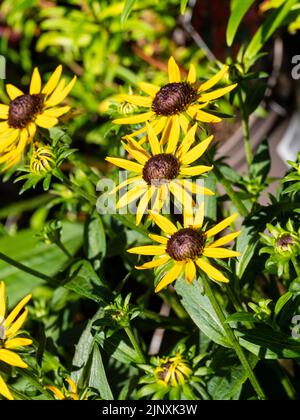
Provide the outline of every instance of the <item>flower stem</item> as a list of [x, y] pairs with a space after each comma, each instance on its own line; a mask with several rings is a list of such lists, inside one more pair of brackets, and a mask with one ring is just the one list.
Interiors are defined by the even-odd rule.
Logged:
[[[9, 264], [24, 272], [25, 272], [50, 283], [51, 284], [53, 284], [54, 282], [52, 278], [40, 272], [30, 268], [15, 260], [0, 252], [0, 259]], [[56, 287], [58, 283], [55, 282]]]
[[299, 276], [300, 278], [300, 267], [297, 262], [296, 259], [297, 258], [292, 258], [292, 262], [298, 278]]
[[124, 329], [132, 345], [139, 357], [140, 361], [139, 363], [146, 363], [146, 360], [143, 352], [135, 336], [131, 326], [130, 325]]
[[247, 373], [247, 375], [258, 397], [262, 400], [266, 400], [266, 396], [259, 383], [254, 373], [252, 368], [249, 363], [243, 349], [240, 345], [238, 340], [234, 333], [229, 324], [226, 323], [226, 319], [222, 309], [219, 304], [216, 298], [213, 290], [208, 279], [204, 277], [204, 282], [206, 294], [210, 301], [228, 337], [231, 342], [234, 349], [243, 367]]

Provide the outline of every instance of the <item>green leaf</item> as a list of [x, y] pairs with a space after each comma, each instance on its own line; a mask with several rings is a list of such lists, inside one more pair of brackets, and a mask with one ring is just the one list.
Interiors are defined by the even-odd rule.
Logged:
[[262, 359], [296, 359], [300, 358], [300, 342], [293, 339], [289, 336], [283, 333], [277, 332], [265, 327], [257, 327], [256, 329], [248, 330], [237, 329], [237, 334], [239, 337], [240, 344], [249, 351]]
[[[298, 0], [287, 0], [280, 8], [276, 9], [260, 27], [253, 38], [246, 51], [244, 56], [245, 62], [249, 64], [248, 67], [251, 67], [256, 57], [267, 42], [279, 27], [283, 24], [285, 19], [288, 15], [292, 7], [296, 4]], [[239, 3], [244, 3], [245, 1]]]
[[98, 345], [94, 345], [90, 369], [90, 375], [88, 385], [93, 388], [97, 389], [101, 397], [105, 400], [114, 400], [113, 395], [109, 385], [104, 367], [100, 351]]
[[237, 0], [239, 1], [233, 1], [231, 15], [228, 24], [226, 37], [227, 39], [227, 45], [230, 46], [232, 45], [237, 31], [240, 24], [243, 18], [249, 9], [255, 1], [256, 0], [241, 0], [243, 1]]
[[175, 288], [183, 306], [194, 322], [201, 331], [214, 342], [225, 347], [232, 347], [221, 324], [207, 296], [203, 295], [200, 284], [196, 281], [189, 285], [183, 280], [176, 282]]
[[127, 20], [133, 8], [135, 3], [136, 3], [136, 0], [126, 0], [123, 11], [121, 17], [121, 22], [122, 24], [126, 23]]
[[189, 0], [181, 0], [180, 9], [180, 13], [183, 14], [184, 14], [188, 4]]
[[105, 334], [103, 332], [95, 334], [95, 339], [109, 356], [114, 358], [123, 364], [128, 365], [132, 364], [136, 364], [140, 362], [140, 357], [132, 347], [127, 344], [123, 335], [119, 332], [115, 332], [109, 337], [105, 337]]
[[[213, 400], [238, 400], [242, 390], [242, 387], [248, 378], [247, 374], [233, 351], [228, 349], [220, 348], [214, 354], [210, 367], [214, 373], [212, 378], [207, 382], [207, 390]], [[252, 368], [254, 368], [258, 361], [257, 357], [250, 355], [248, 359]]]
[[236, 313], [231, 315], [226, 319], [226, 323], [228, 323], [235, 322], [233, 323], [240, 322], [253, 322], [255, 321], [255, 317], [251, 314], [247, 312], [238, 312]]
[[106, 237], [101, 217], [97, 212], [94, 212], [87, 221], [85, 225], [84, 235], [85, 241], [84, 240], [85, 250], [85, 254], [89, 260], [97, 260], [97, 262], [101, 261], [104, 257], [106, 253]]
[[[21, 263], [28, 267], [41, 272], [53, 278], [64, 266], [68, 260], [65, 254], [55, 245], [50, 245], [42, 243], [37, 237], [37, 232], [32, 229], [28, 229], [17, 232], [17, 235], [0, 237], [0, 252]], [[25, 295], [33, 291], [35, 287], [43, 283], [43, 281], [4, 262], [0, 260], [0, 278], [5, 280], [7, 287], [7, 292], [10, 298], [10, 305], [13, 305]], [[62, 221], [62, 242], [71, 254], [75, 254], [82, 244], [83, 230], [83, 224], [73, 223]]]
[[269, 149], [269, 144], [267, 139], [265, 139], [259, 146], [255, 154], [255, 156], [252, 164], [250, 169], [250, 173], [253, 178], [260, 178], [262, 183], [263, 182], [265, 181], [268, 175], [271, 168], [271, 159]]
[[276, 316], [280, 313], [283, 308], [293, 296], [294, 295], [290, 292], [288, 292], [279, 298], [276, 304], [274, 312], [275, 316]]

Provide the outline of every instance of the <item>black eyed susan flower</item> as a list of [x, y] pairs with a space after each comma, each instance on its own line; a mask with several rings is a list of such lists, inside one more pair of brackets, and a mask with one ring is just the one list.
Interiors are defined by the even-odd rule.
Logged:
[[130, 187], [129, 191], [122, 196], [117, 204], [117, 208], [121, 208], [139, 199], [139, 202], [136, 213], [136, 223], [139, 224], [150, 202], [153, 203], [152, 209], [160, 212], [170, 193], [185, 207], [190, 209], [192, 205], [192, 201], [191, 194], [208, 195], [214, 195], [210, 190], [185, 179], [188, 178], [201, 175], [212, 170], [214, 166], [207, 166], [201, 165], [191, 166], [191, 164], [201, 157], [205, 152], [213, 139], [213, 135], [192, 148], [191, 147], [195, 140], [195, 136], [197, 125], [196, 123], [187, 133], [181, 144], [178, 146], [180, 131], [179, 123], [172, 125], [167, 135], [161, 137], [160, 142], [151, 125], [147, 123], [147, 127], [150, 150], [149, 152], [139, 143], [130, 137], [127, 137], [127, 144], [123, 143], [124, 148], [135, 161], [118, 158], [108, 157], [106, 160], [123, 169], [130, 171], [131, 177], [117, 186], [111, 193], [115, 193], [128, 184]]
[[199, 387], [206, 386], [202, 378], [210, 373], [209, 369], [204, 365], [206, 356], [205, 354], [199, 354], [195, 346], [189, 349], [181, 342], [168, 356], [158, 357], [151, 357], [149, 365], [140, 365], [141, 368], [145, 370], [146, 375], [142, 377], [138, 383], [143, 386], [137, 392], [137, 398], [143, 398], [164, 399], [168, 394], [168, 399], [172, 400], [187, 399], [198, 399], [202, 395], [198, 395]]
[[46, 145], [38, 145], [37, 143], [34, 147], [30, 160], [30, 169], [31, 173], [38, 175], [45, 174], [49, 172], [55, 167], [56, 161], [56, 157], [51, 147]]
[[80, 400], [80, 397], [78, 393], [78, 388], [76, 383], [69, 377], [65, 378], [69, 386], [68, 390], [64, 385], [60, 390], [58, 387], [50, 385], [46, 387], [46, 388], [50, 390], [58, 400]]
[[[22, 368], [27, 368], [27, 365], [15, 351], [18, 349], [32, 344], [32, 340], [26, 338], [18, 337], [19, 332], [27, 318], [28, 314], [28, 310], [26, 307], [22, 313], [21, 312], [31, 298], [31, 295], [24, 297], [6, 318], [6, 295], [4, 282], [0, 282], [0, 361], [9, 365]], [[13, 398], [3, 378], [0, 375], [0, 394], [11, 401]]]
[[32, 75], [29, 91], [29, 93], [25, 93], [9, 83], [6, 88], [10, 101], [9, 105], [0, 104], [0, 119], [5, 120], [0, 123], [0, 164], [5, 164], [5, 169], [8, 169], [21, 160], [23, 152], [27, 144], [34, 138], [37, 127], [49, 129], [58, 123], [58, 118], [70, 110], [70, 106], [57, 106], [63, 101], [73, 88], [76, 80], [76, 75], [67, 86], [64, 79], [61, 80], [62, 66], [58, 66], [43, 88], [39, 70], [35, 68]]
[[[212, 91], [211, 90], [228, 72], [229, 68], [225, 65], [216, 75], [209, 80], [203, 83], [198, 83], [196, 79], [196, 70], [193, 64], [190, 65], [189, 73], [186, 80], [182, 80], [180, 70], [173, 57], [170, 57], [168, 65], [169, 83], [161, 87], [143, 82], [138, 84], [141, 90], [149, 96], [143, 96], [126, 94], [118, 95], [120, 101], [129, 103], [150, 110], [139, 114], [113, 120], [117, 124], [137, 124], [152, 120], [156, 134], [161, 133], [169, 121], [175, 125], [179, 123], [183, 130], [187, 133], [190, 118], [206, 123], [216, 123], [221, 121], [220, 118], [204, 110], [210, 102], [215, 100], [223, 96], [234, 89], [237, 85], [235, 84]], [[144, 128], [132, 134], [136, 136], [144, 132]]]
[[240, 232], [235, 232], [227, 235], [213, 242], [212, 238], [226, 228], [237, 218], [237, 214], [230, 216], [210, 229], [206, 229], [203, 225], [204, 221], [204, 203], [202, 203], [196, 213], [195, 218], [187, 213], [184, 214], [184, 226], [178, 228], [169, 220], [165, 217], [155, 212], [149, 212], [155, 222], [163, 231], [163, 236], [149, 234], [150, 238], [159, 243], [159, 245], [155, 245], [136, 247], [128, 250], [129, 253], [142, 255], [157, 256], [152, 261], [135, 268], [140, 269], [149, 269], [162, 266], [167, 266], [165, 271], [154, 292], [158, 292], [171, 283], [183, 276], [188, 284], [192, 283], [196, 278], [196, 267], [205, 273], [212, 279], [218, 282], [228, 283], [229, 281], [224, 275], [209, 262], [209, 258], [232, 258], [240, 255], [238, 252], [221, 247], [230, 242], [238, 236]]

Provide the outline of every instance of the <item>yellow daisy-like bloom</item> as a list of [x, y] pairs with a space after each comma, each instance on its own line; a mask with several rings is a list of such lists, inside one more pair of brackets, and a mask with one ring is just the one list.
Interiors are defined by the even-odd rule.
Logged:
[[47, 390], [48, 388], [55, 396], [58, 400], [80, 400], [80, 397], [79, 397], [77, 384], [69, 377], [66, 380], [70, 387], [70, 391], [68, 390], [64, 387], [62, 390], [55, 386], [47, 386]]
[[[28, 315], [28, 310], [26, 307], [22, 313], [21, 312], [31, 298], [31, 295], [25, 296], [5, 319], [6, 311], [6, 295], [4, 282], [0, 282], [0, 361], [12, 366], [23, 368], [27, 368], [27, 364], [23, 361], [19, 355], [15, 353], [15, 350], [22, 347], [28, 346], [32, 344], [32, 340], [25, 338], [18, 337], [18, 333], [26, 320]], [[10, 400], [14, 399], [2, 377], [0, 375], [0, 394]]]
[[174, 356], [161, 358], [159, 361], [159, 366], [154, 370], [154, 374], [158, 383], [162, 385], [181, 386], [185, 383], [187, 379], [191, 376], [193, 372], [188, 361], [183, 358], [182, 354], [179, 352]]
[[[185, 133], [188, 129], [190, 118], [200, 122], [209, 123], [217, 123], [222, 119], [214, 115], [203, 110], [211, 102], [223, 96], [234, 89], [238, 85], [235, 84], [212, 91], [211, 90], [228, 72], [229, 68], [226, 64], [214, 77], [203, 83], [197, 83], [195, 66], [191, 63], [188, 75], [187, 80], [182, 80], [180, 70], [173, 57], [170, 57], [168, 66], [169, 83], [162, 87], [143, 82], [137, 83], [141, 90], [149, 96], [144, 96], [125, 94], [117, 95], [120, 101], [125, 102], [145, 108], [149, 108], [149, 111], [139, 114], [114, 120], [114, 123], [124, 125], [137, 124], [152, 120], [156, 134], [161, 133], [170, 120], [173, 124], [180, 124]], [[132, 134], [134, 136], [144, 133], [144, 128]]]
[[39, 70], [35, 67], [32, 76], [28, 95], [9, 83], [6, 87], [7, 93], [10, 99], [10, 105], [0, 104], [0, 119], [5, 120], [0, 123], [0, 164], [5, 164], [5, 169], [8, 169], [21, 160], [23, 152], [26, 146], [34, 137], [36, 132], [37, 126], [48, 129], [54, 126], [58, 123], [58, 118], [70, 110], [70, 106], [58, 106], [66, 97], [72, 89], [76, 81], [76, 75], [67, 86], [64, 79], [61, 80], [62, 66], [60, 65], [55, 70], [48, 81], [43, 88]]
[[163, 230], [164, 236], [150, 234], [149, 237], [160, 244], [137, 247], [128, 250], [129, 253], [142, 255], [157, 256], [152, 261], [135, 268], [140, 269], [149, 269], [166, 265], [166, 271], [155, 289], [156, 293], [177, 279], [184, 275], [185, 279], [188, 284], [192, 283], [196, 278], [196, 267], [203, 271], [212, 279], [218, 282], [228, 283], [229, 281], [220, 271], [210, 264], [208, 258], [230, 258], [240, 256], [238, 252], [221, 247], [229, 243], [238, 236], [241, 232], [235, 232], [227, 235], [213, 242], [212, 238], [226, 228], [237, 218], [237, 214], [232, 215], [208, 230], [203, 228], [204, 218], [204, 203], [202, 203], [196, 213], [195, 218], [190, 214], [184, 213], [184, 227], [180, 228], [176, 227], [172, 222], [165, 217], [155, 212], [150, 212], [152, 217], [157, 225]]
[[147, 129], [150, 148], [149, 152], [140, 144], [131, 137], [127, 137], [127, 144], [123, 143], [124, 148], [135, 161], [118, 158], [107, 157], [106, 160], [121, 168], [129, 171], [132, 176], [117, 186], [111, 193], [115, 193], [119, 190], [127, 185], [131, 187], [128, 192], [121, 197], [117, 204], [117, 208], [121, 208], [139, 199], [140, 199], [136, 213], [136, 224], [138, 225], [146, 211], [150, 201], [153, 203], [152, 209], [159, 213], [170, 193], [186, 208], [191, 212], [192, 202], [192, 194], [207, 195], [215, 195], [212, 191], [183, 178], [188, 178], [201, 175], [212, 170], [214, 166], [205, 166], [203, 165], [191, 166], [191, 164], [200, 158], [205, 152], [213, 139], [213, 135], [192, 148], [191, 147], [195, 140], [195, 135], [197, 128], [196, 123], [187, 133], [181, 144], [178, 146], [180, 131], [179, 123], [172, 125], [168, 131], [167, 135], [162, 137], [160, 142], [151, 125], [147, 123]]

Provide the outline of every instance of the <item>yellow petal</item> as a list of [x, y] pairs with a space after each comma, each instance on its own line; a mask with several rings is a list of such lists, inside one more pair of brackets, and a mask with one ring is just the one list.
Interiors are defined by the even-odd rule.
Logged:
[[155, 268], [161, 266], [165, 264], [170, 260], [170, 256], [165, 256], [154, 259], [150, 262], [144, 264], [140, 266], [139, 266], [134, 267], [138, 270], [142, 270]]
[[179, 117], [176, 115], [172, 117], [171, 122], [171, 128], [168, 141], [167, 144], [166, 153], [170, 154], [174, 154], [179, 140], [180, 132], [180, 128]]
[[192, 84], [196, 83], [196, 69], [194, 65], [195, 64], [191, 64], [189, 70], [189, 72], [187, 80], [188, 83]]
[[195, 117], [197, 121], [200, 121], [206, 123], [218, 123], [222, 121], [222, 119], [221, 118], [209, 113], [205, 112], [201, 110], [198, 110]]
[[24, 307], [30, 300], [32, 297], [31, 293], [21, 300], [13, 310], [8, 316], [5, 321], [5, 327], [7, 328], [12, 324], [19, 314]]
[[181, 203], [184, 208], [184, 210], [191, 214], [192, 212], [193, 204], [193, 200], [191, 194], [188, 192], [180, 185], [175, 181], [171, 181], [169, 185], [169, 188], [171, 192], [177, 200], [180, 204]]
[[35, 135], [36, 131], [36, 127], [35, 123], [30, 123], [27, 128], [28, 128], [29, 135], [30, 139], [34, 139], [33, 138]]
[[164, 245], [149, 245], [147, 246], [143, 246], [132, 248], [127, 250], [128, 253], [144, 255], [149, 256], [160, 255], [164, 254], [166, 250]]
[[2, 282], [0, 282], [0, 326], [2, 321], [5, 316], [6, 312], [6, 291], [5, 284], [2, 280]]
[[143, 195], [147, 186], [137, 185], [139, 186], [137, 186], [133, 188], [122, 196], [118, 202], [116, 206], [116, 209], [119, 209], [130, 204], [134, 201], [135, 201], [142, 195]]
[[184, 265], [179, 263], [176, 263], [159, 282], [155, 289], [155, 293], [158, 293], [164, 288], [170, 284], [178, 278], [182, 271], [184, 267]]
[[53, 386], [47, 386], [46, 388], [50, 390], [57, 398], [59, 400], [65, 400], [66, 398], [65, 396], [57, 387]]
[[167, 244], [169, 239], [163, 236], [152, 234], [148, 234], [149, 238], [157, 242], [165, 245]]
[[132, 157], [139, 163], [142, 165], [145, 165], [149, 159], [149, 157], [145, 154], [148, 152], [144, 151], [141, 151], [135, 148], [131, 147], [127, 144], [125, 142], [121, 142], [124, 148], [129, 154]]
[[165, 217], [155, 212], [151, 211], [149, 211], [150, 214], [157, 226], [165, 233], [171, 235], [178, 231], [177, 230], [176, 226], [169, 220]]
[[138, 176], [131, 178], [127, 179], [122, 182], [116, 187], [111, 191], [109, 192], [110, 196], [111, 194], [115, 194], [117, 192], [121, 189], [128, 185], [129, 185], [138, 181], [141, 181], [138, 183], [143, 184], [145, 184], [145, 181], [140, 177], [142, 176]]
[[143, 113], [141, 114], [135, 115], [128, 117], [116, 119], [112, 122], [115, 124], [123, 125], [132, 124], [137, 124], [142, 123], [148, 121], [150, 121], [153, 116], [155, 115], [154, 112], [150, 111], [150, 112]]
[[195, 137], [197, 128], [198, 128], [198, 124], [196, 123], [189, 129], [180, 146], [178, 149], [177, 156], [180, 158], [186, 154], [190, 148], [191, 146], [195, 141]]
[[200, 96], [198, 100], [204, 102], [206, 102], [214, 100], [221, 97], [230, 92], [237, 87], [237, 84], [233, 84], [224, 88], [219, 89], [209, 93], [203, 94]]
[[9, 106], [8, 105], [0, 104], [0, 118], [3, 119], [7, 119], [8, 117]]
[[205, 82], [200, 86], [198, 91], [201, 92], [209, 90], [211, 88], [217, 84], [224, 76], [228, 71], [229, 69], [230, 68], [226, 65], [224, 65], [222, 69], [214, 76], [209, 80], [206, 82]]
[[6, 398], [6, 399], [10, 400], [14, 400], [14, 399], [8, 388], [0, 374], [0, 394]]
[[30, 86], [30, 94], [39, 94], [41, 91], [42, 82], [41, 81], [41, 77], [39, 71], [37, 67], [35, 67], [32, 76]]
[[186, 116], [185, 114], [180, 114], [179, 118], [180, 124], [182, 131], [186, 134], [188, 130], [189, 124], [189, 120]]
[[148, 138], [150, 145], [151, 151], [153, 156], [161, 153], [161, 148], [157, 137], [153, 128], [152, 127], [149, 123], [146, 123], [147, 128]]
[[77, 394], [77, 384], [69, 377], [67, 378], [66, 379], [67, 383], [70, 385], [71, 391], [72, 393]]
[[42, 91], [43, 94], [49, 95], [54, 91], [57, 86], [61, 76], [62, 72], [62, 67], [60, 64], [55, 70], [44, 87]]
[[204, 220], [204, 215], [205, 205], [204, 201], [202, 201], [199, 206], [196, 212], [194, 222], [194, 227], [199, 229], [202, 228]]
[[131, 137], [129, 136], [127, 136], [126, 139], [131, 149], [137, 150], [138, 151], [146, 157], [144, 158], [150, 159], [151, 157], [150, 153], [143, 148], [142, 145]]
[[154, 186], [149, 187], [146, 192], [141, 199], [137, 208], [136, 217], [136, 225], [139, 225], [147, 209], [149, 201], [150, 201], [156, 189]]
[[18, 319], [14, 322], [13, 322], [9, 328], [6, 325], [7, 330], [6, 331], [6, 337], [11, 337], [15, 335], [22, 327], [26, 320], [28, 315], [28, 309], [26, 308], [22, 314], [22, 315], [18, 317]]
[[[198, 185], [198, 179], [197, 182], [192, 182], [186, 179], [181, 179], [183, 180], [177, 179], [179, 180], [175, 180], [186, 189], [193, 193], [194, 194], [202, 196], [205, 195], [211, 196], [216, 195], [212, 191], [202, 186], [203, 185]], [[203, 180], [201, 180], [201, 184], [203, 183]]]
[[10, 339], [5, 342], [5, 348], [8, 349], [13, 349], [28, 346], [32, 344], [32, 340], [31, 339], [23, 338], [13, 338], [15, 339]]
[[12, 84], [8, 84], [7, 86], [6, 84], [6, 90], [8, 95], [11, 100], [13, 100], [18, 97], [24, 95], [24, 93], [19, 89], [13, 85]]
[[237, 231], [239, 232], [234, 232], [227, 235], [219, 239], [213, 243], [208, 246], [208, 248], [213, 248], [228, 244], [229, 243], [234, 240], [234, 239], [240, 235], [241, 231]]
[[238, 215], [239, 214], [233, 214], [233, 215], [225, 219], [221, 222], [219, 223], [211, 229], [206, 232], [206, 235], [208, 238], [214, 236], [229, 226], [237, 219]]
[[183, 165], [187, 165], [192, 163], [198, 159], [205, 153], [212, 141], [214, 137], [215, 136], [211, 136], [206, 139], [200, 142], [198, 145], [194, 147], [188, 152], [181, 157], [181, 162]]
[[196, 259], [196, 263], [200, 269], [206, 273], [209, 277], [216, 281], [224, 283], [229, 283], [229, 280], [217, 269], [203, 259], [199, 258], [197, 261]]
[[203, 252], [203, 255], [209, 258], [221, 258], [219, 259], [226, 258], [231, 258], [240, 256], [241, 254], [238, 252], [224, 248], [205, 248]]
[[213, 166], [209, 166], [199, 165], [200, 166], [195, 166], [183, 168], [180, 169], [180, 173], [181, 175], [190, 176], [198, 176], [210, 171], [213, 169]]
[[121, 102], [126, 102], [143, 107], [151, 107], [152, 103], [152, 98], [144, 97], [144, 96], [125, 94], [121, 94], [117, 95], [117, 100]]
[[185, 265], [185, 281], [189, 284], [190, 284], [195, 280], [196, 276], [196, 268], [194, 262], [191, 260], [189, 260]]
[[132, 162], [128, 160], [120, 158], [106, 157], [105, 160], [123, 169], [124, 169], [137, 173], [142, 174], [143, 170], [143, 166], [142, 165], [138, 163]]
[[140, 82], [136, 84], [140, 87], [141, 90], [149, 95], [153, 98], [154, 98], [160, 89], [161, 88], [157, 86], [152, 84], [143, 82]]
[[57, 118], [69, 112], [71, 108], [70, 106], [65, 106], [63, 107], [55, 107], [50, 109], [46, 109], [42, 114], [48, 117], [53, 117]]
[[180, 83], [181, 81], [181, 77], [180, 70], [174, 58], [172, 57], [169, 59], [168, 66], [169, 82], [172, 83]]
[[73, 88], [76, 82], [77, 78], [77, 76], [74, 76], [70, 83], [63, 89], [61, 90], [57, 88], [46, 101], [45, 104], [48, 107], [52, 107], [57, 105], [62, 102], [71, 91]]
[[18, 367], [23, 368], [27, 368], [27, 364], [22, 360], [20, 356], [13, 352], [9, 350], [4, 349], [0, 349], [0, 360], [9, 365]]
[[40, 115], [36, 118], [35, 122], [37, 126], [48, 129], [53, 127], [59, 123], [57, 122], [59, 122], [57, 118], [51, 117], [44, 115]]

